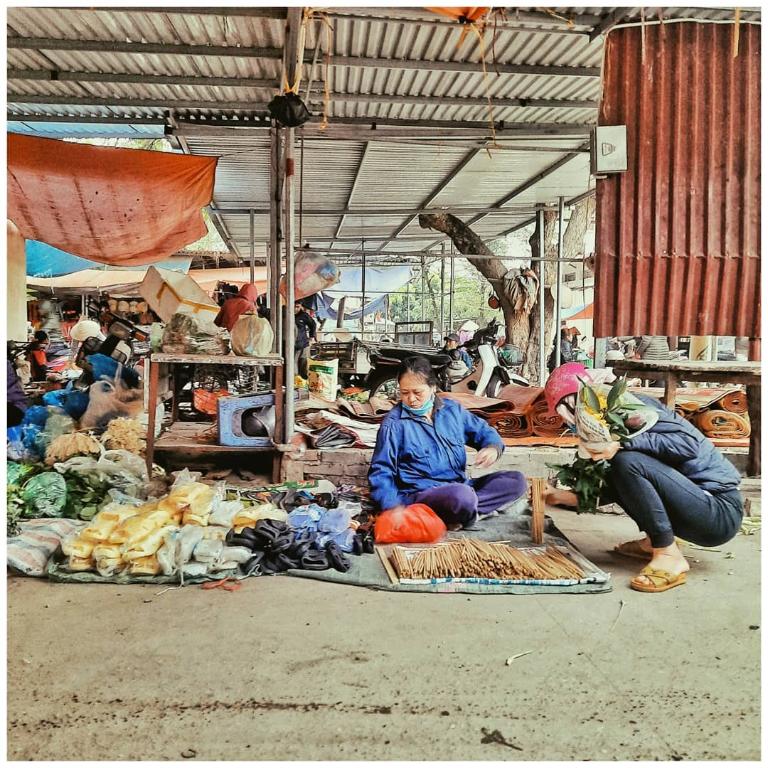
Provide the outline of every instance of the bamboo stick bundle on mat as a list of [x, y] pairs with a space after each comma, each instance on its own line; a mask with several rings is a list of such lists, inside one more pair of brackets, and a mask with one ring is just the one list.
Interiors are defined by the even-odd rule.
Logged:
[[512, 547], [502, 541], [492, 543], [470, 538], [465, 538], [447, 543], [430, 546], [408, 554], [407, 548], [397, 545], [392, 548], [390, 561], [400, 579], [426, 580], [441, 578], [475, 578], [505, 580], [532, 580], [547, 581], [580, 580], [586, 576], [581, 568], [556, 547], [548, 546], [543, 550], [529, 550]]
[[745, 392], [739, 390], [730, 392], [724, 397], [719, 400], [717, 404], [722, 410], [739, 414], [746, 414], [748, 409], [747, 397]]
[[548, 413], [548, 405], [546, 400], [542, 399], [534, 403], [529, 415], [533, 433], [538, 436], [547, 437], [557, 437], [563, 434], [565, 430], [565, 425], [561, 417], [557, 414], [552, 415]]
[[497, 430], [501, 437], [512, 438], [526, 437], [531, 435], [532, 432], [529, 418], [523, 414], [514, 413], [510, 411], [499, 412], [488, 416], [487, 420], [490, 426]]
[[696, 415], [695, 425], [708, 437], [719, 439], [733, 439], [749, 437], [751, 432], [750, 423], [748, 417], [744, 415], [720, 410], [705, 410]]

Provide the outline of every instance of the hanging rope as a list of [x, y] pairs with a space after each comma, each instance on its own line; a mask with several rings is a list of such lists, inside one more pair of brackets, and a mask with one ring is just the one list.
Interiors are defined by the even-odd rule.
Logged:
[[732, 40], [732, 58], [737, 58], [739, 50], [740, 28], [740, 17], [741, 9], [737, 6], [734, 13], [734, 24]]
[[574, 28], [575, 25], [573, 19], [563, 16], [557, 13], [550, 8], [540, 8], [539, 10], [544, 12], [548, 15], [554, 18], [565, 22], [569, 28]]
[[646, 30], [644, 8], [640, 6], [641, 30], [641, 63], [644, 67], [645, 62], [646, 44]]
[[[323, 108], [321, 121], [318, 127], [321, 130], [325, 130], [328, 125], [328, 113], [331, 101], [330, 86], [330, 72], [331, 60], [333, 49], [333, 38], [334, 30], [333, 25], [327, 13], [318, 9], [306, 8], [304, 10], [302, 26], [305, 28], [314, 20], [318, 20], [321, 25], [325, 25], [326, 35], [326, 43], [324, 55], [324, 71]], [[318, 33], [318, 40], [322, 31], [322, 26]], [[309, 92], [306, 97], [309, 99]]]

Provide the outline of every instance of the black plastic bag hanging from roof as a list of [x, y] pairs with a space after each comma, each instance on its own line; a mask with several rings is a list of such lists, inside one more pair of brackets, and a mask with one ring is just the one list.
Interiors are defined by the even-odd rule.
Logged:
[[298, 95], [292, 92], [288, 92], [274, 97], [268, 105], [268, 109], [272, 118], [276, 120], [282, 125], [286, 127], [298, 127], [302, 125], [310, 119], [312, 115], [304, 103]]

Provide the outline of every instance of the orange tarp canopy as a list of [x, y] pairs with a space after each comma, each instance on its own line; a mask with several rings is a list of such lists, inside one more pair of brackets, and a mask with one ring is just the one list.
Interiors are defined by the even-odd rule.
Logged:
[[212, 199], [217, 158], [197, 157], [150, 151], [96, 146], [8, 133], [8, 218], [14, 222], [25, 238], [37, 240], [78, 256], [111, 265], [141, 265], [163, 260], [208, 233], [200, 210]]

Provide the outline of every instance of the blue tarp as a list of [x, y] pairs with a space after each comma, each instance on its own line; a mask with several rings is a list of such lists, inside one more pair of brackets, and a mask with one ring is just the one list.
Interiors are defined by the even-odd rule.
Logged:
[[[28, 276], [47, 278], [65, 275], [89, 269], [109, 270], [113, 268], [66, 252], [42, 242], [27, 239], [25, 246], [26, 260], [26, 271]], [[152, 266], [170, 269], [188, 271], [192, 259], [185, 260], [175, 259], [170, 261], [156, 263]], [[120, 266], [113, 269], [140, 271], [146, 270], [147, 265], [140, 266]]]
[[[382, 268], [367, 267], [365, 272], [366, 282], [366, 289], [365, 293], [367, 301], [363, 311], [365, 315], [382, 311], [386, 304], [389, 292], [399, 290], [411, 279], [411, 266], [397, 266]], [[331, 305], [343, 296], [362, 298], [362, 268], [342, 268], [340, 281], [329, 290], [319, 293], [317, 299], [317, 312], [320, 319], [337, 319], [337, 310]], [[344, 313], [345, 320], [359, 319], [361, 315], [361, 308]]]

